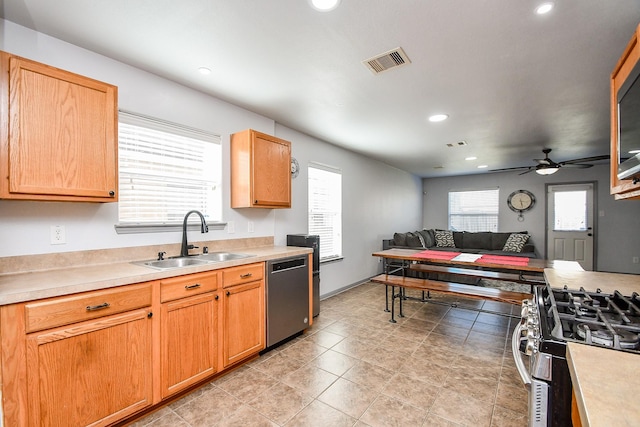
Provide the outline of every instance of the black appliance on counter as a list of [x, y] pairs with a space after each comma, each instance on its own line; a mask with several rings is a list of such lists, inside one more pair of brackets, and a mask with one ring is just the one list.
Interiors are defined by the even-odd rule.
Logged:
[[[565, 353], [567, 342], [572, 342], [609, 348], [613, 351], [625, 351], [640, 354], [640, 300], [639, 295], [625, 296], [616, 291], [612, 293], [596, 292], [589, 292], [582, 289], [552, 288], [548, 285], [535, 287], [533, 300], [523, 300], [521, 321], [514, 331], [512, 339], [512, 349], [517, 368], [524, 383], [529, 389], [530, 426], [571, 426], [571, 407], [572, 385]], [[524, 354], [530, 357], [529, 366], [525, 363]]]
[[306, 247], [313, 249], [312, 263], [313, 299], [313, 305], [312, 312], [314, 317], [318, 316], [320, 311], [320, 252], [320, 235], [291, 234], [287, 236], [287, 246]]

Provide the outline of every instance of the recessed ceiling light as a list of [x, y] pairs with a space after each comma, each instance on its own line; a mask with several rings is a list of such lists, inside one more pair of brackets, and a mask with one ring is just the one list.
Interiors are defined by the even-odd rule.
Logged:
[[211, 73], [211, 69], [210, 69], [206, 67], [202, 67], [198, 68], [198, 70], [201, 74], [206, 75], [212, 74]]
[[480, 169], [486, 168], [489, 166], [487, 165], [480, 165], [476, 167]]
[[428, 120], [432, 122], [440, 122], [446, 120], [449, 116], [446, 114], [436, 114], [429, 117]]
[[319, 11], [326, 12], [330, 11], [338, 7], [340, 3], [341, 0], [310, 0], [310, 3], [313, 8]]
[[554, 5], [555, 4], [548, 2], [550, 3], [544, 3], [538, 6], [535, 10], [536, 13], [540, 15], [545, 14], [549, 12], [553, 9]]
[[478, 158], [474, 156], [469, 156], [471, 157], [467, 157], [464, 159], [468, 161], [475, 160]]

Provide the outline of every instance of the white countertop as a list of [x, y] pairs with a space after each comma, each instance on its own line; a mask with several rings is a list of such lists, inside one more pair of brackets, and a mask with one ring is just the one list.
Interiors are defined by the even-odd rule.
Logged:
[[311, 253], [313, 249], [302, 247], [272, 246], [248, 248], [234, 251], [254, 255], [252, 257], [229, 261], [166, 270], [162, 271], [128, 262], [116, 262], [85, 266], [71, 267], [0, 275], [0, 305], [3, 305], [113, 287], [218, 269]]

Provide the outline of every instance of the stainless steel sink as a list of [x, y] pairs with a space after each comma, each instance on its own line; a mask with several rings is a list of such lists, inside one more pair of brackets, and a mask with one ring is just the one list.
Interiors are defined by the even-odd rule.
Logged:
[[171, 269], [184, 267], [196, 265], [203, 265], [208, 263], [208, 261], [202, 260], [196, 258], [190, 257], [179, 257], [175, 258], [171, 258], [160, 260], [133, 262], [136, 264], [145, 266], [161, 270]]
[[238, 253], [222, 252], [211, 252], [213, 253], [202, 254], [197, 256], [198, 259], [206, 260], [208, 262], [220, 262], [233, 260], [246, 258], [255, 256], [256, 255]]
[[210, 253], [187, 257], [177, 257], [160, 260], [141, 261], [133, 262], [133, 264], [140, 265], [160, 270], [165, 270], [178, 268], [197, 265], [200, 265], [246, 258], [255, 256], [255, 255], [225, 252], [213, 252]]

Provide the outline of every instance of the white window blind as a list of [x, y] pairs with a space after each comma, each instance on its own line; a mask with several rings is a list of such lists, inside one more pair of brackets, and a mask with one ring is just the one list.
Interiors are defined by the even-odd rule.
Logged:
[[119, 224], [169, 224], [182, 223], [185, 213], [194, 209], [201, 211], [208, 221], [220, 221], [222, 216], [221, 172], [221, 155], [220, 136], [214, 134], [148, 117], [120, 111], [119, 117]]
[[465, 191], [455, 191], [449, 192], [448, 211], [449, 209], [449, 229], [455, 231], [467, 231], [471, 232], [484, 231], [498, 232], [499, 193], [499, 189], [491, 189], [487, 190]]
[[341, 182], [342, 178], [340, 170], [314, 163], [308, 166], [308, 203], [309, 211], [308, 222], [309, 234], [320, 235], [320, 261], [342, 258], [342, 187]]

